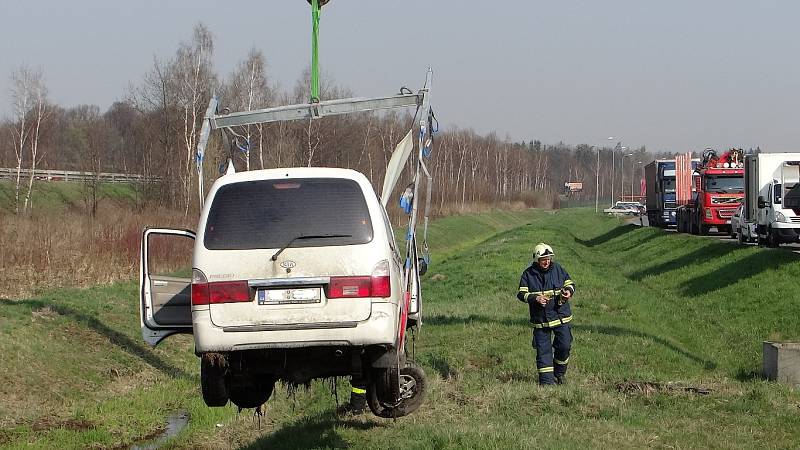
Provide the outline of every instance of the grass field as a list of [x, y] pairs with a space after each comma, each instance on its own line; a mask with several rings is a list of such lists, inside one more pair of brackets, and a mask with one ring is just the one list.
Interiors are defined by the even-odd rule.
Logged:
[[[800, 439], [800, 393], [759, 378], [762, 339], [800, 340], [800, 306], [797, 293], [800, 260], [790, 251], [745, 248], [708, 239], [628, 226], [584, 209], [554, 212], [534, 211], [453, 217], [435, 221], [429, 234], [434, 260], [424, 282], [426, 319], [415, 343], [415, 357], [429, 376], [428, 400], [416, 414], [393, 421], [373, 417], [337, 418], [335, 391], [322, 381], [290, 395], [279, 387], [259, 422], [247, 410], [237, 414], [234, 407], [206, 409], [199, 395], [197, 362], [189, 335], [171, 338], [156, 349], [147, 348], [139, 339], [135, 284], [127, 283], [93, 289], [53, 291], [34, 299], [0, 299], [0, 445], [12, 448], [112, 448], [131, 444], [157, 432], [170, 412], [188, 411], [191, 422], [166, 448], [607, 448], [796, 448]], [[526, 308], [514, 298], [520, 273], [528, 264], [532, 247], [541, 240], [553, 244], [559, 260], [579, 286], [574, 302], [574, 346], [567, 386], [538, 388]], [[347, 400], [347, 383], [338, 383], [338, 402]]]
[[[84, 209], [88, 206], [87, 187], [81, 182], [51, 182], [35, 181], [32, 196], [33, 209], [35, 212], [42, 211], [54, 211], [74, 209]], [[99, 199], [132, 205], [136, 202], [137, 194], [133, 185], [125, 183], [99, 183], [97, 195]], [[14, 183], [10, 181], [0, 181], [0, 212], [14, 212]], [[27, 192], [27, 179], [21, 187], [20, 194], [20, 209]]]

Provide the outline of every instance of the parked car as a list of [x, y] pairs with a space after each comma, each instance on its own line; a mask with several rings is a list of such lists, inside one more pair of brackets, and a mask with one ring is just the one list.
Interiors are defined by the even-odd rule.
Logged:
[[637, 202], [626, 202], [618, 201], [611, 208], [607, 208], [603, 210], [603, 212], [612, 215], [637, 216], [641, 214], [645, 211], [644, 206]]
[[[386, 212], [365, 175], [352, 170], [324, 168], [291, 168], [253, 171], [224, 175], [212, 185], [195, 233], [187, 230], [147, 229], [142, 240], [141, 285], [141, 323], [144, 339], [153, 346], [172, 333], [193, 332], [196, 353], [200, 358], [200, 376], [203, 399], [208, 406], [225, 406], [229, 400], [241, 408], [257, 408], [269, 398], [278, 379], [297, 386], [319, 378], [352, 377], [366, 385], [369, 407], [380, 417], [399, 417], [414, 411], [422, 402], [426, 383], [422, 370], [405, 358], [405, 331], [420, 316], [419, 292], [412, 296], [402, 284], [404, 265]], [[194, 240], [191, 280], [157, 275], [150, 268], [160, 249], [150, 247], [151, 236], [168, 235]]]
[[755, 242], [757, 238], [755, 223], [748, 223], [745, 217], [745, 204], [742, 202], [736, 210], [731, 218], [731, 226], [730, 237], [738, 239], [739, 243], [743, 244], [746, 242]]

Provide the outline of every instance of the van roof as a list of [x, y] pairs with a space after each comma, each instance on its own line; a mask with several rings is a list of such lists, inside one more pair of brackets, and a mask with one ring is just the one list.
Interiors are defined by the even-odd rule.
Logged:
[[234, 173], [220, 177], [216, 182], [220, 185], [246, 181], [253, 181], [286, 178], [337, 178], [348, 179], [360, 182], [368, 181], [362, 173], [351, 169], [319, 167], [295, 167], [293, 168], [286, 168], [255, 170]]

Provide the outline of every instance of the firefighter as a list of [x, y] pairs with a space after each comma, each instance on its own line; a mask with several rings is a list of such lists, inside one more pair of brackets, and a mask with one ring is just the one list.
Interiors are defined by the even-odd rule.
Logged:
[[360, 380], [353, 379], [351, 382], [351, 393], [349, 402], [342, 405], [337, 412], [343, 415], [362, 415], [366, 410], [367, 405], [366, 396], [366, 383]]
[[534, 261], [522, 274], [517, 295], [519, 300], [529, 305], [530, 321], [533, 327], [533, 345], [536, 350], [536, 360], [540, 385], [564, 384], [572, 340], [571, 326], [572, 314], [569, 302], [575, 291], [575, 285], [564, 268], [553, 260], [554, 254], [553, 249], [545, 243], [538, 243], [534, 249]]

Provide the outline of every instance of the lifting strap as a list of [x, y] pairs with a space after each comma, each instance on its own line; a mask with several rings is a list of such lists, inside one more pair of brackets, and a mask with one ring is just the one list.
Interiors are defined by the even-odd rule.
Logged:
[[311, 0], [312, 16], [312, 52], [311, 75], [311, 103], [317, 103], [320, 101], [319, 82], [319, 60], [318, 56], [319, 30], [319, 25], [321, 9], [320, 0]]

